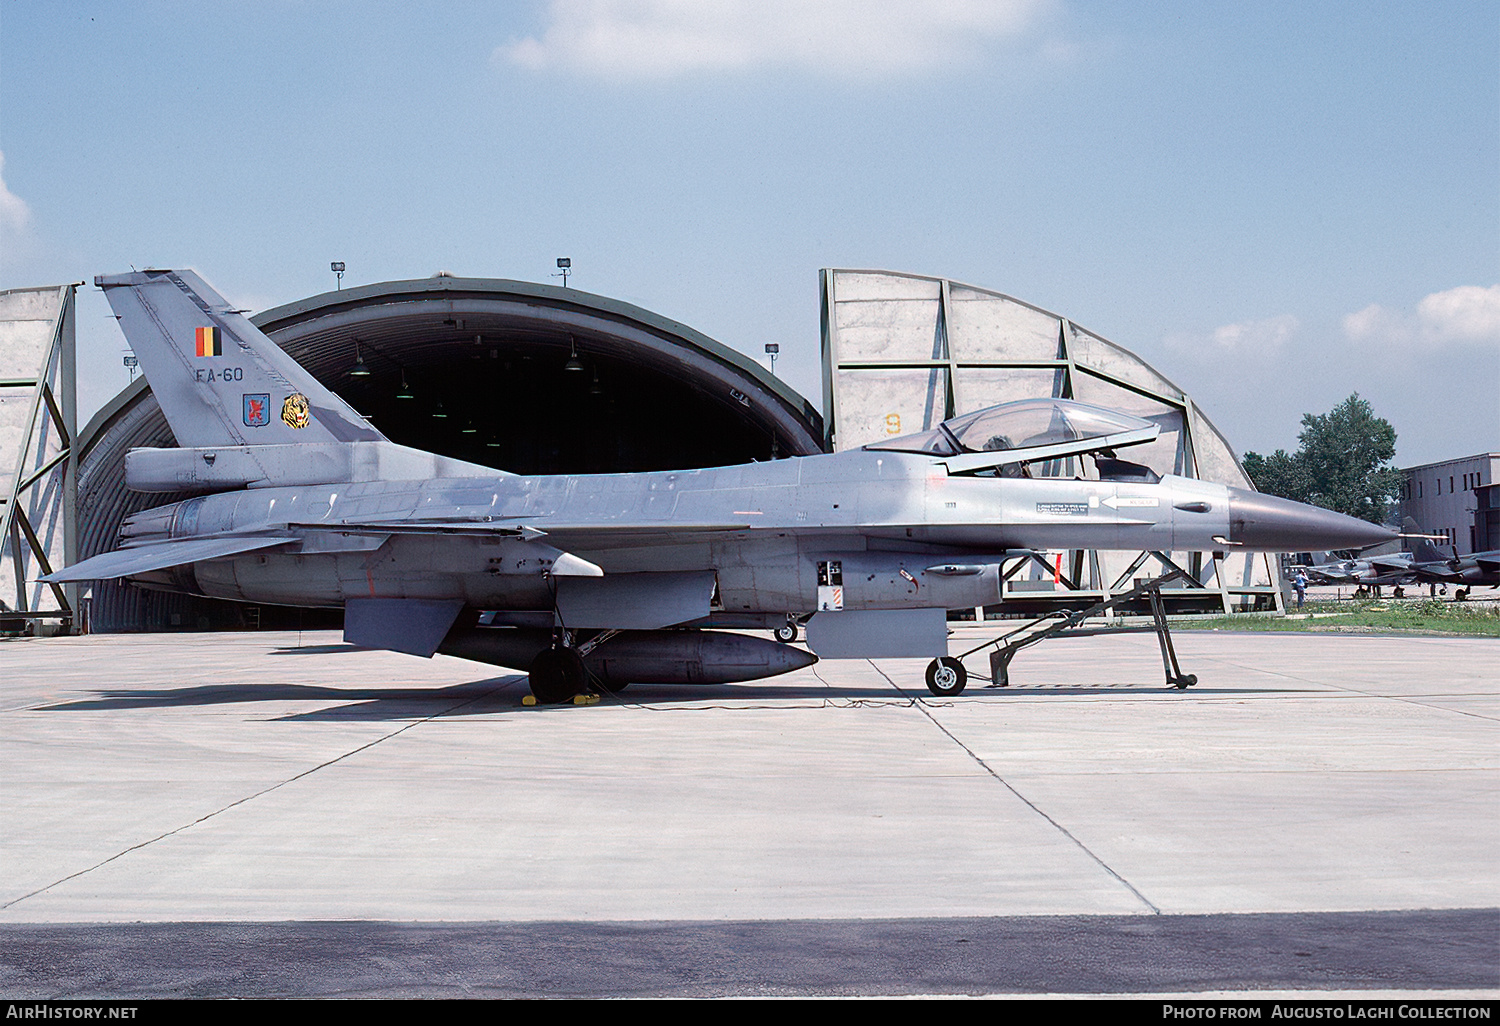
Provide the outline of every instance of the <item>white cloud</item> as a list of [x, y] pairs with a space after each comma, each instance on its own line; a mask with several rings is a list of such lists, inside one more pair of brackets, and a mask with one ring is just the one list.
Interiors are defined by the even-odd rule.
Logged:
[[1430, 349], [1473, 343], [1500, 344], [1500, 284], [1488, 287], [1461, 286], [1428, 295], [1418, 303], [1415, 311], [1405, 311], [1374, 304], [1344, 317], [1342, 323], [1346, 336], [1353, 341], [1367, 345], [1401, 348], [1417, 345]]
[[1165, 341], [1170, 349], [1205, 361], [1218, 361], [1228, 354], [1240, 359], [1264, 359], [1278, 354], [1300, 329], [1300, 320], [1290, 313], [1263, 319], [1247, 321], [1221, 326], [1206, 334], [1187, 334], [1171, 336]]
[[970, 60], [995, 43], [1020, 37], [1036, 24], [1055, 0], [552, 0], [542, 35], [514, 41], [496, 50], [495, 57], [533, 71], [559, 69], [615, 80], [660, 80], [700, 72], [740, 72], [766, 68], [800, 69], [824, 76], [861, 79], [926, 70]]
[[1500, 342], [1500, 284], [1486, 288], [1477, 286], [1460, 286], [1446, 291], [1427, 295], [1418, 305], [1418, 317], [1426, 331], [1436, 337], [1446, 340]]
[[1213, 345], [1224, 352], [1244, 352], [1250, 350], [1280, 349], [1296, 332], [1301, 323], [1295, 315], [1285, 314], [1260, 320], [1243, 322], [1222, 326], [1214, 330], [1210, 339]]
[[1415, 319], [1378, 304], [1372, 304], [1341, 319], [1345, 336], [1356, 342], [1396, 342], [1409, 341], [1415, 334]]
[[10, 192], [4, 181], [4, 154], [0, 151], [0, 237], [12, 239], [26, 230], [30, 222], [30, 210], [25, 202]]

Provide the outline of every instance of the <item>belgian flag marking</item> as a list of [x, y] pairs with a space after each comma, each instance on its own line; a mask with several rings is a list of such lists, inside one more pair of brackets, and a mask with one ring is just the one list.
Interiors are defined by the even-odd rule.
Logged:
[[222, 355], [222, 344], [220, 330], [215, 327], [198, 327], [196, 331], [197, 357], [216, 357]]

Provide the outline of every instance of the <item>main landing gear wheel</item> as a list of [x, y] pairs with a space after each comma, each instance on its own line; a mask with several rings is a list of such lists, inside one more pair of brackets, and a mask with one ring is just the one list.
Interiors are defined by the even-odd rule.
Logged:
[[1179, 690], [1184, 690], [1189, 687], [1194, 685], [1199, 681], [1195, 674], [1187, 674], [1170, 680], [1169, 684]]
[[544, 650], [534, 659], [529, 672], [529, 682], [532, 693], [540, 704], [558, 704], [568, 701], [584, 691], [586, 676], [583, 661], [575, 649], [561, 647]]
[[796, 622], [788, 620], [786, 623], [776, 627], [773, 631], [774, 638], [778, 641], [787, 644], [793, 643], [797, 640], [799, 632]]
[[965, 688], [968, 674], [964, 666], [958, 659], [951, 657], [944, 657], [931, 661], [926, 672], [926, 684], [932, 694], [939, 697], [949, 697], [961, 694]]

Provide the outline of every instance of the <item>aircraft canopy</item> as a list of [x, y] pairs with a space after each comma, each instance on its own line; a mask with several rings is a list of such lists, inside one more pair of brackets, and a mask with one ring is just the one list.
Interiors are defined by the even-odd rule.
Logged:
[[1004, 403], [950, 419], [935, 429], [864, 446], [869, 450], [912, 452], [952, 458], [966, 454], [1006, 453], [1005, 462], [1021, 462], [1086, 453], [1150, 441], [1160, 432], [1157, 424], [1124, 413], [1066, 399], [1040, 398]]

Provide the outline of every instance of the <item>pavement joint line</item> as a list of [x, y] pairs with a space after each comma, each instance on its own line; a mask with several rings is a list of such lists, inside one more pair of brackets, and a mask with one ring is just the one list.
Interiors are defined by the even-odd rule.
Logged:
[[[912, 703], [935, 726], [959, 747], [986, 772], [1034, 812], [1045, 820], [1126, 888], [1155, 915], [1162, 915], [1162, 910], [1061, 824], [1020, 792], [983, 759], [956, 736], [933, 715], [926, 702], [918, 694]], [[873, 660], [867, 660], [873, 668], [905, 697], [906, 691], [883, 671]]]
[[1222, 657], [1207, 657], [1213, 662], [1243, 670], [1265, 673], [1270, 675], [1334, 690], [1344, 694], [1377, 700], [1399, 702], [1494, 722], [1500, 718], [1480, 713], [1428, 704], [1420, 699], [1443, 697], [1466, 697], [1465, 695], [1451, 696], [1407, 696], [1377, 695], [1356, 687], [1341, 685], [1325, 681], [1315, 680], [1282, 671], [1244, 665]]
[[0, 905], [2, 911], [72, 880], [88, 874], [133, 852], [185, 831], [230, 810], [306, 777], [382, 743], [417, 726], [446, 715], [458, 709], [488, 697], [500, 688], [496, 687], [421, 719], [412, 721], [391, 732], [281, 781], [238, 799], [197, 819], [142, 842], [130, 846], [93, 865], [70, 874]]

